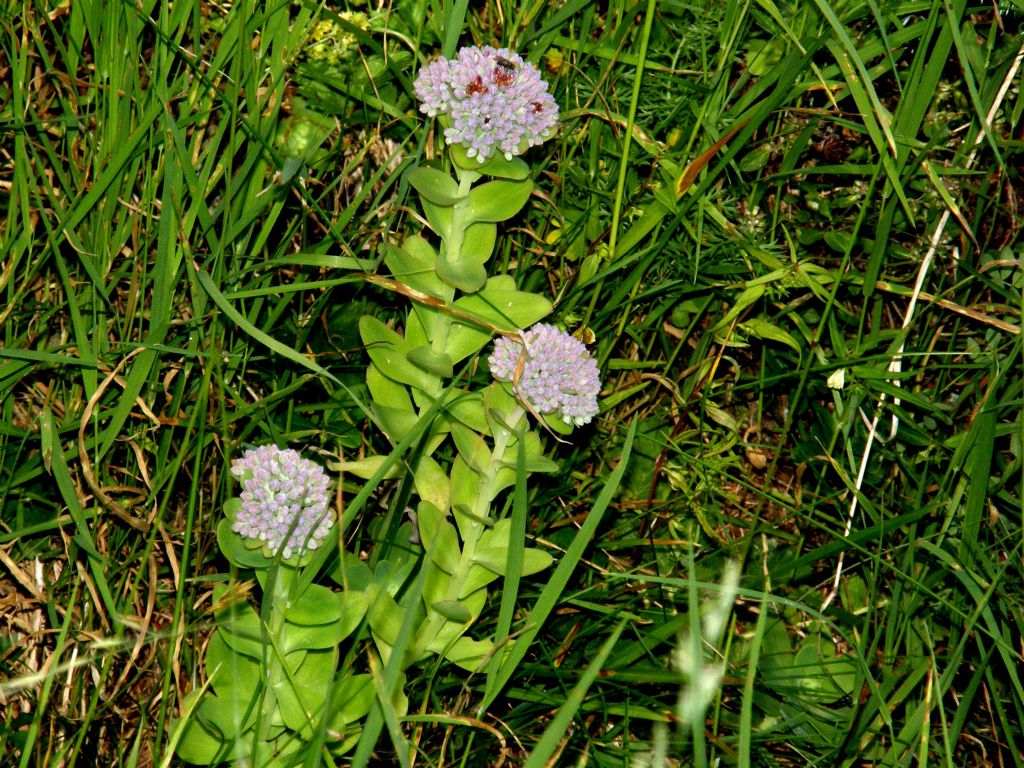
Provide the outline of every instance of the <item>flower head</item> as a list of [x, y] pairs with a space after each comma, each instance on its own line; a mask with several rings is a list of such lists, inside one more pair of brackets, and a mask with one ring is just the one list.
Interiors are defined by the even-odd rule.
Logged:
[[536, 68], [508, 49], [488, 47], [463, 47], [454, 60], [440, 58], [422, 69], [414, 84], [415, 94], [422, 100], [421, 111], [432, 117], [441, 116], [445, 127], [445, 142], [465, 146], [468, 155], [484, 162], [496, 149], [508, 160], [552, 136], [557, 123], [558, 107]]
[[285, 559], [301, 554], [308, 549], [316, 549], [329, 532], [334, 522], [328, 510], [328, 492], [329, 478], [319, 465], [301, 457], [297, 451], [267, 445], [245, 451], [242, 458], [232, 461], [231, 473], [242, 482], [241, 505], [231, 528], [241, 536], [262, 542], [269, 554], [281, 553]]
[[565, 423], [580, 426], [589, 422], [598, 411], [597, 395], [601, 387], [597, 363], [579, 340], [551, 325], [540, 323], [522, 334], [526, 342], [526, 348], [517, 340], [504, 336], [496, 340], [489, 362], [492, 374], [498, 381], [513, 382], [524, 399], [540, 414], [556, 413]]

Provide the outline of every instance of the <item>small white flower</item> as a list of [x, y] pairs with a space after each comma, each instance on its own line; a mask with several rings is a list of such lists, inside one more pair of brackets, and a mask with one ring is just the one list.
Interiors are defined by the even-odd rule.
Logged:
[[832, 372], [827, 379], [827, 386], [832, 389], [839, 390], [843, 389], [845, 385], [845, 368], [839, 368]]

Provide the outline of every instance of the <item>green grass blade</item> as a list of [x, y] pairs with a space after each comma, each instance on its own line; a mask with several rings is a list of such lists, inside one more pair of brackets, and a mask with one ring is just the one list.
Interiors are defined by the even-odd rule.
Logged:
[[204, 270], [199, 270], [197, 276], [200, 284], [206, 293], [228, 318], [243, 331], [272, 351], [325, 378], [340, 384], [337, 378], [317, 364], [290, 347], [277, 340], [257, 327], [247, 319], [234, 307], [217, 287], [209, 273]]
[[622, 619], [601, 646], [576, 685], [572, 689], [567, 696], [565, 701], [546, 728], [523, 765], [524, 768], [541, 768], [549, 764], [550, 759], [566, 736], [569, 727], [616, 644], [629, 619]]
[[607, 479], [586, 520], [561, 558], [554, 572], [527, 617], [527, 626], [507, 652], [497, 657], [500, 661], [500, 668], [485, 692], [479, 710], [485, 711], [512, 677], [528, 651], [531, 643], [558, 603], [578, 562], [594, 537], [595, 533], [623, 478], [629, 459], [630, 453], [639, 422], [634, 419], [626, 435], [616, 468]]

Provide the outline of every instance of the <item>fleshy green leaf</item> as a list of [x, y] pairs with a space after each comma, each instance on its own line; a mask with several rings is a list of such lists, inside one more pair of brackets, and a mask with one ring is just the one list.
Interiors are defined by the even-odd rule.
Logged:
[[414, 481], [416, 492], [422, 500], [431, 504], [443, 513], [447, 512], [450, 506], [450, 481], [448, 475], [433, 458], [422, 454], [416, 463]]
[[388, 377], [400, 383], [417, 388], [427, 393], [434, 394], [439, 388], [439, 382], [436, 377], [410, 362], [404, 349], [388, 345], [367, 346], [367, 353], [378, 369]]
[[[543, 455], [543, 447], [537, 432], [532, 430], [525, 433], [523, 439], [526, 444], [526, 461], [525, 468], [528, 473], [540, 472], [549, 473], [559, 472], [560, 465]], [[510, 440], [502, 457], [503, 464], [512, 469], [516, 469], [517, 463], [518, 441]]]
[[437, 331], [441, 313], [436, 309], [417, 302], [413, 302], [412, 310], [407, 316], [405, 330], [405, 338], [409, 349], [414, 349], [419, 347], [430, 346], [431, 340]]
[[417, 166], [410, 169], [406, 174], [406, 178], [410, 185], [423, 197], [433, 203], [443, 206], [452, 206], [463, 198], [459, 196], [459, 190], [458, 183], [448, 175], [436, 169], [425, 166]]
[[415, 366], [433, 375], [444, 378], [450, 378], [453, 374], [453, 362], [450, 356], [444, 353], [436, 353], [429, 347], [422, 346], [409, 350], [407, 357]]
[[446, 573], [453, 574], [458, 565], [461, 552], [455, 528], [448, 520], [443, 512], [429, 502], [421, 501], [418, 506], [417, 517], [420, 537], [424, 547], [434, 563]]
[[341, 556], [336, 562], [333, 568], [329, 571], [329, 575], [337, 584], [345, 589], [345, 594], [356, 592], [362, 592], [367, 589], [373, 579], [373, 574], [368, 565], [359, 559], [358, 555], [342, 550]]
[[494, 644], [488, 640], [476, 640], [466, 637], [461, 637], [445, 649], [443, 653], [444, 657], [458, 666], [470, 672], [477, 671], [490, 655]]
[[483, 398], [480, 392], [459, 392], [446, 404], [446, 414], [471, 429], [486, 436], [491, 434], [488, 423], [485, 417], [483, 403]]
[[470, 222], [498, 222], [513, 218], [523, 207], [529, 198], [533, 184], [529, 179], [515, 181], [503, 179], [484, 183], [474, 188], [468, 196], [467, 217]]
[[[229, 562], [238, 567], [245, 568], [265, 569], [271, 567], [275, 561], [263, 554], [261, 544], [254, 542], [254, 546], [247, 546], [246, 541], [237, 533], [231, 529], [231, 522], [227, 519], [221, 519], [217, 526], [217, 537], [219, 548]], [[233, 509], [241, 506], [241, 499], [235, 497], [225, 503], [225, 512], [233, 511], [230, 517], [234, 518]]]
[[452, 422], [451, 427], [451, 432], [458, 450], [463, 459], [473, 470], [482, 474], [487, 470], [491, 460], [491, 453], [484, 438], [478, 433], [466, 427], [459, 422]]
[[466, 578], [460, 590], [459, 598], [463, 599], [491, 583], [498, 578], [498, 574], [494, 571], [474, 563], [470, 568]]
[[478, 549], [491, 549], [501, 547], [507, 547], [511, 534], [511, 518], [503, 518], [497, 522], [480, 536], [478, 544]]
[[[221, 752], [223, 742], [221, 738], [193, 716], [187, 720], [181, 719], [175, 721], [171, 730], [171, 740], [177, 739], [175, 753], [178, 758], [190, 764], [197, 765], [210, 765], [216, 760], [224, 758]], [[186, 696], [185, 704], [189, 704], [189, 697], [194, 697], [202, 692], [194, 691]], [[235, 756], [244, 758], [244, 753]]]
[[480, 475], [468, 466], [461, 456], [457, 456], [452, 466], [451, 481], [453, 515], [462, 540], [466, 541], [476, 537], [477, 532], [483, 524], [481, 520], [476, 520], [470, 513], [476, 500], [480, 484]]
[[221, 632], [215, 631], [211, 637], [207, 647], [204, 662], [208, 678], [216, 694], [229, 698], [237, 698], [247, 700], [258, 687], [261, 679], [260, 664], [255, 658], [235, 651], [225, 641]]
[[195, 711], [195, 715], [212, 733], [221, 732], [225, 744], [232, 745], [226, 752], [230, 759], [236, 759], [249, 753], [249, 742], [251, 737], [247, 738], [246, 733], [251, 727], [255, 719], [257, 708], [246, 701], [216, 696], [204, 696]]
[[454, 622], [461, 624], [469, 623], [474, 617], [467, 607], [460, 601], [446, 600], [431, 603], [431, 608], [448, 620]]
[[375, 692], [373, 686], [372, 676], [368, 674], [354, 674], [338, 682], [332, 691], [331, 704], [331, 727], [341, 730], [347, 724], [357, 722], [368, 714], [375, 700]]
[[400, 631], [404, 613], [402, 609], [388, 592], [376, 585], [372, 585], [368, 591], [369, 605], [368, 617], [370, 626], [374, 634], [384, 640], [389, 646], [393, 646], [397, 639]]
[[[419, 558], [418, 550], [408, 547], [392, 547], [389, 551], [388, 559], [379, 560], [373, 573], [373, 583], [383, 587], [390, 594], [394, 596], [406, 586], [409, 576], [417, 566]], [[407, 540], [412, 528], [406, 524], [399, 528], [403, 537]]]
[[427, 219], [428, 224], [434, 232], [443, 237], [451, 231], [453, 215], [453, 207], [446, 205], [437, 205], [424, 198], [421, 197], [422, 207]]
[[339, 641], [350, 635], [360, 624], [364, 619], [368, 610], [368, 600], [365, 592], [348, 591], [341, 594], [342, 610]]
[[398, 410], [414, 413], [414, 407], [408, 391], [405, 387], [383, 375], [375, 365], [371, 364], [367, 369], [366, 379], [368, 388], [375, 404]]
[[308, 626], [326, 624], [340, 621], [342, 608], [342, 598], [340, 593], [335, 592], [324, 586], [316, 584], [309, 584], [301, 594], [287, 605], [284, 610], [285, 619], [290, 623]]
[[[483, 289], [471, 296], [463, 296], [453, 303], [461, 310], [477, 317], [489, 324], [510, 331], [527, 328], [552, 312], [551, 302], [539, 295], [517, 290], [513, 277], [506, 275], [500, 275], [489, 279]], [[456, 363], [482, 349], [492, 336], [492, 332], [475, 325], [469, 325], [455, 320], [449, 335], [445, 350]]]
[[302, 625], [285, 623], [281, 631], [281, 639], [283, 651], [287, 653], [300, 650], [326, 649], [336, 646], [341, 640], [341, 628], [340, 621], [321, 625]]
[[375, 317], [368, 315], [363, 315], [359, 321], [359, 328], [361, 338], [365, 346], [384, 345], [394, 346], [401, 343], [402, 339], [401, 335], [387, 326], [384, 322]]
[[480, 265], [485, 265], [493, 253], [497, 235], [497, 228], [495, 224], [480, 222], [471, 225], [466, 229], [463, 235], [462, 245], [458, 257], [459, 262]]
[[385, 434], [396, 443], [405, 435], [414, 428], [419, 419], [415, 413], [388, 407], [377, 404], [373, 409], [380, 421]]
[[[497, 547], [477, 552], [474, 561], [501, 576], [505, 576], [507, 568], [508, 546], [504, 547]], [[549, 567], [553, 561], [552, 556], [547, 552], [534, 548], [528, 548], [523, 551], [524, 558], [522, 576], [528, 576], [539, 572]]]
[[[433, 636], [427, 644], [426, 650], [439, 654], [443, 654], [445, 649], [465, 633], [472, 618], [478, 615], [486, 599], [486, 590], [480, 589], [471, 595], [473, 606], [467, 600], [455, 601], [447, 601], [447, 603], [454, 603], [462, 607], [453, 609], [458, 614], [462, 614], [464, 609], [468, 613], [470, 618], [466, 622], [449, 619], [438, 611], [435, 615], [442, 616], [445, 620], [441, 627], [437, 629]], [[445, 610], [451, 609], [451, 605], [445, 604]]]
[[[484, 412], [492, 435], [511, 434], [516, 434], [526, 429], [528, 425], [522, 406], [512, 394], [509, 388], [495, 381], [484, 392]], [[511, 423], [514, 418], [516, 423]]]
[[[249, 743], [252, 737], [237, 730], [224, 734], [219, 727], [212, 725], [209, 718], [222, 719], [216, 716], [221, 708], [217, 703], [212, 705], [205, 703], [215, 697], [198, 690], [189, 693], [184, 700], [185, 711], [189, 711], [193, 702], [200, 699], [189, 720], [177, 720], [172, 727], [172, 740], [177, 739], [175, 753], [179, 759], [194, 765], [205, 765], [243, 759], [249, 754]], [[201, 709], [204, 716], [200, 716]]]
[[[216, 611], [215, 618], [223, 640], [234, 650], [260, 660], [263, 656], [264, 648], [262, 624], [254, 608], [243, 600], [239, 600]], [[215, 605], [223, 599], [227, 589], [225, 585], [216, 585], [213, 591]]]
[[474, 293], [486, 284], [487, 274], [484, 265], [466, 260], [450, 260], [445, 257], [440, 257], [436, 264], [436, 272], [438, 276], [451, 286], [467, 293]]
[[514, 157], [509, 161], [501, 154], [494, 155], [482, 163], [475, 158], [468, 157], [466, 149], [462, 145], [456, 144], [449, 147], [450, 154], [456, 165], [463, 169], [474, 171], [488, 176], [518, 180], [526, 179], [529, 175], [529, 165], [519, 157]]
[[436, 602], [448, 599], [448, 590], [452, 580], [451, 575], [435, 563], [432, 559], [428, 559], [423, 565], [423, 586], [421, 595], [424, 605], [428, 606]]
[[506, 465], [502, 466], [494, 473], [494, 477], [491, 487], [490, 501], [496, 498], [498, 494], [515, 484], [517, 476], [517, 469]]
[[[507, 572], [507, 562], [511, 531], [511, 518], [504, 518], [480, 536], [473, 561], [504, 577]], [[523, 551], [524, 560], [522, 576], [532, 575], [550, 566], [553, 561], [552, 557], [545, 551], [534, 548], [528, 548]]]
[[[341, 471], [350, 473], [367, 480], [371, 478], [390, 457], [375, 455], [360, 460], [339, 462], [335, 466]], [[400, 477], [404, 471], [400, 462], [395, 462], [383, 479], [394, 479]]]
[[440, 388], [440, 382], [438, 378], [413, 364], [407, 357], [410, 350], [408, 343], [397, 333], [388, 328], [383, 322], [371, 316], [363, 316], [360, 320], [360, 333], [367, 352], [380, 374], [394, 381], [417, 388], [428, 394], [435, 394]]
[[574, 428], [572, 424], [567, 424], [556, 412], [544, 414], [542, 416], [545, 423], [550, 430], [558, 434], [567, 435], [571, 434]]
[[287, 727], [307, 738], [311, 737], [328, 698], [331, 682], [336, 671], [338, 652], [335, 647], [329, 650], [306, 653], [298, 666], [292, 670], [284, 682], [276, 687], [275, 692], [282, 719]]
[[399, 249], [387, 245], [384, 252], [384, 261], [395, 278], [404, 284], [416, 290], [439, 299], [449, 300], [451, 291], [436, 276], [434, 269], [438, 254], [428, 241], [421, 237], [415, 235], [407, 238]]

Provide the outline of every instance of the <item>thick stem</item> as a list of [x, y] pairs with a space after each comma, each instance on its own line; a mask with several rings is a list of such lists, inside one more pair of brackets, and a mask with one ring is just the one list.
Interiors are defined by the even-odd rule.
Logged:
[[[501, 429], [494, 437], [494, 443], [491, 460], [481, 475], [475, 500], [472, 509], [473, 519], [483, 520], [487, 518], [493, 496], [497, 475], [503, 464], [502, 458], [512, 438], [516, 436], [510, 429]], [[477, 543], [484, 530], [483, 523], [475, 524], [472, 529], [474, 535], [466, 537], [463, 543], [462, 552], [458, 563], [453, 573], [444, 597], [445, 601], [458, 601], [475, 560]], [[426, 623], [418, 634], [418, 639], [413, 647], [410, 662], [414, 663], [424, 655], [427, 649], [448, 620], [435, 611], [430, 611]], [[509, 416], [508, 425], [516, 425], [525, 415], [525, 410], [517, 407]]]
[[[482, 177], [477, 171], [461, 169], [456, 163], [455, 172], [458, 178], [458, 201], [453, 205], [451, 222], [447, 232], [438, 233], [441, 237], [440, 259], [447, 264], [459, 258], [463, 245], [465, 233], [469, 226], [467, 219], [470, 192], [474, 183]], [[498, 472], [502, 467], [501, 459], [514, 435], [510, 429], [500, 429], [494, 436], [492, 459], [481, 474], [471, 513], [473, 520], [487, 520]], [[483, 523], [474, 523], [465, 536], [461, 554], [444, 596], [445, 601], [458, 601], [475, 560], [477, 543], [484, 530]], [[414, 663], [422, 658], [448, 620], [435, 611], [429, 611], [427, 619], [420, 629], [410, 651], [409, 662]], [[447, 313], [439, 312], [434, 323], [430, 349], [437, 355], [445, 354], [453, 318]], [[518, 408], [510, 415], [509, 424], [514, 425], [523, 418], [526, 412]]]
[[293, 573], [290, 569], [279, 566], [268, 571], [264, 599], [270, 601], [270, 612], [267, 624], [267, 637], [269, 641], [265, 647], [266, 653], [263, 672], [265, 688], [260, 719], [259, 743], [269, 743], [272, 726], [278, 711], [277, 686], [287, 684], [287, 674], [282, 656], [283, 640], [283, 631], [285, 623], [284, 609], [288, 602]]
[[[473, 183], [481, 177], [479, 173], [472, 171], [458, 172], [459, 180], [458, 195], [461, 199], [454, 205], [451, 225], [448, 232], [441, 234], [441, 249], [440, 258], [447, 261], [451, 258], [457, 258], [462, 248], [463, 239], [468, 226], [465, 222], [465, 216], [468, 206], [468, 197]], [[439, 312], [435, 323], [433, 336], [431, 340], [431, 348], [434, 353], [439, 355], [444, 353], [452, 320], [451, 316], [443, 312]]]

